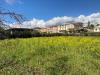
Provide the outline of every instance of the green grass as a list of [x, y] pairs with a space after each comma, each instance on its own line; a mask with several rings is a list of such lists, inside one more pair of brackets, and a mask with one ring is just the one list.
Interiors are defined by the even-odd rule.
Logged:
[[0, 42], [0, 75], [100, 75], [100, 37], [74, 37], [68, 36], [70, 37], [65, 37], [61, 36], [63, 37], [40, 37], [36, 38], [20, 39], [2, 40]]

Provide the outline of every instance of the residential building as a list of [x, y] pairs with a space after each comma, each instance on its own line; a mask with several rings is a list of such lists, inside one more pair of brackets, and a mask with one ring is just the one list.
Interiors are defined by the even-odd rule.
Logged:
[[68, 31], [73, 30], [77, 29], [75, 30], [80, 29], [83, 27], [83, 24], [79, 22], [75, 23], [65, 23], [62, 25], [58, 25], [52, 26], [54, 25], [50, 26], [49, 26], [45, 28], [37, 28], [39, 29], [35, 28], [36, 29], [41, 32], [52, 33], [61, 33], [63, 31]]
[[73, 23], [74, 25], [74, 29], [79, 30], [77, 29], [82, 29], [83, 27], [83, 23], [79, 22]]
[[39, 27], [35, 27], [34, 30], [39, 31], [39, 33], [42, 28]]
[[48, 33], [48, 29], [46, 28], [41, 28], [39, 31], [43, 33]]
[[58, 30], [58, 26], [51, 26], [47, 28], [49, 33], [58, 33], [59, 31]]
[[64, 23], [66, 24], [60, 25], [58, 27], [58, 31], [65, 31], [63, 30], [69, 31], [69, 29], [73, 29], [74, 28], [74, 24], [68, 23]]
[[100, 26], [97, 26], [94, 28], [94, 32], [100, 32]]

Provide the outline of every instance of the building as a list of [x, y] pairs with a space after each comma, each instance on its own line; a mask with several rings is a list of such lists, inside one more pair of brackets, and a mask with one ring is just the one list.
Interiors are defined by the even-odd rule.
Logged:
[[46, 28], [41, 28], [39, 31], [43, 33], [48, 33], [48, 29]]
[[59, 33], [58, 26], [54, 25], [56, 26], [50, 26], [46, 29], [48, 29], [48, 33]]
[[74, 29], [75, 25], [74, 27], [74, 24], [68, 23], [70, 24], [64, 24], [65, 26], [65, 30], [68, 31], [71, 29]]
[[94, 28], [94, 32], [100, 32], [100, 26], [97, 26]]
[[83, 23], [79, 22], [75, 22], [77, 23], [73, 23], [75, 31], [76, 30], [78, 30], [83, 28]]
[[35, 27], [34, 30], [38, 31], [39, 33], [42, 28], [38, 27]]
[[6, 30], [9, 35], [9, 36], [14, 38], [17, 37], [31, 37], [33, 33], [33, 29], [23, 28], [13, 28]]
[[74, 25], [69, 23], [64, 23], [66, 24], [60, 25], [51, 26], [47, 27], [48, 33], [61, 33], [63, 31], [69, 31], [69, 30], [74, 28]]
[[59, 33], [61, 31], [69, 31], [69, 30], [74, 28], [74, 25], [69, 23], [64, 23], [66, 24], [60, 25], [59, 24], [58, 29]]
[[65, 23], [61, 25], [55, 25], [49, 26], [45, 28], [35, 28], [33, 29], [40, 31], [38, 32], [47, 33], [62, 33], [63, 31], [67, 31], [81, 29], [83, 27], [83, 23], [78, 22], [76, 23]]

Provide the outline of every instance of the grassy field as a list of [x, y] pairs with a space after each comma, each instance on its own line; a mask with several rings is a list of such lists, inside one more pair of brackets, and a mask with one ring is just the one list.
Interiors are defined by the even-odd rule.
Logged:
[[74, 37], [68, 36], [70, 37], [65, 37], [61, 36], [63, 37], [40, 37], [36, 38], [20, 39], [2, 40], [0, 42], [0, 75], [100, 75], [100, 37]]

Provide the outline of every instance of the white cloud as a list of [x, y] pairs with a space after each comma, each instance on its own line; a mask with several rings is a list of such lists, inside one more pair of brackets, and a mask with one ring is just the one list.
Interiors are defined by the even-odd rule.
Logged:
[[16, 3], [21, 4], [22, 4], [24, 3], [20, 0], [5, 0], [6, 3], [11, 5]]
[[71, 17], [64, 16], [62, 17], [56, 17], [52, 19], [47, 21], [46, 24], [48, 25], [52, 25], [61, 24], [69, 21], [73, 21], [73, 18]]
[[46, 24], [47, 25], [53, 25], [61, 23], [72, 22], [72, 21], [75, 22], [80, 22], [87, 23], [89, 21], [92, 23], [99, 23], [100, 25], [100, 13], [94, 13], [92, 14], [87, 16], [83, 15], [81, 15], [77, 17], [70, 17], [66, 16], [60, 17], [56, 17], [52, 19], [47, 21]]
[[6, 3], [11, 4], [15, 3], [17, 1], [15, 0], [5, 0]]
[[85, 23], [89, 21], [94, 24], [96, 23], [100, 24], [100, 13], [94, 13], [92, 14], [87, 16], [83, 15], [79, 15], [81, 16], [75, 18], [75, 21], [79, 21]]
[[70, 17], [66, 16], [60, 17], [55, 17], [47, 21], [36, 19], [35, 18], [29, 21], [25, 21], [21, 27], [26, 27], [30, 28], [39, 27], [44, 27], [50, 25], [55, 25], [64, 23], [69, 22], [73, 22], [71, 21], [76, 22], [80, 22], [87, 23], [89, 21], [92, 23], [97, 23], [95, 24], [99, 23], [100, 25], [100, 13], [94, 13], [92, 14], [87, 16], [83, 15], [81, 15], [77, 17]]
[[45, 27], [46, 24], [44, 20], [34, 19], [36, 18], [32, 19], [33, 20], [23, 22], [22, 28], [23, 27], [27, 27], [31, 28], [38, 27]]

